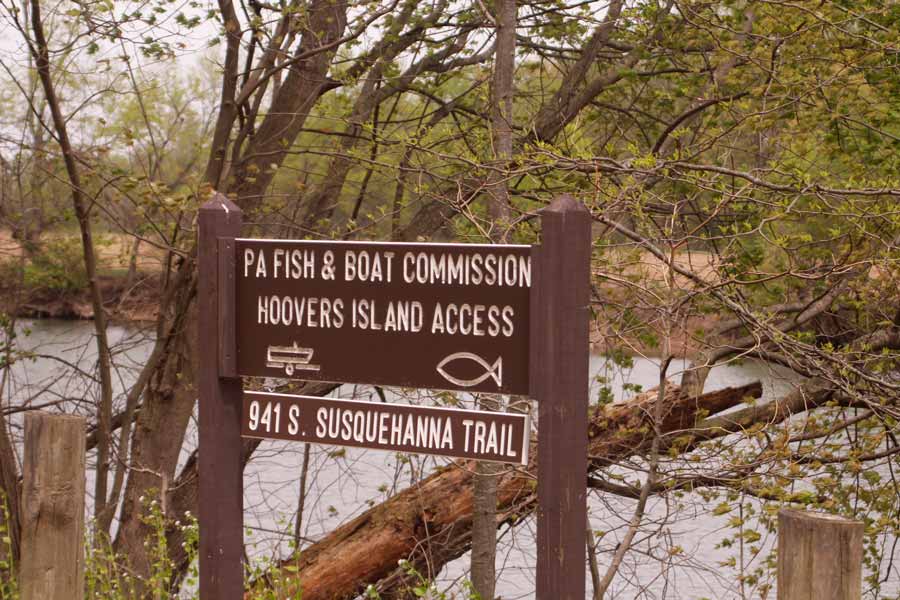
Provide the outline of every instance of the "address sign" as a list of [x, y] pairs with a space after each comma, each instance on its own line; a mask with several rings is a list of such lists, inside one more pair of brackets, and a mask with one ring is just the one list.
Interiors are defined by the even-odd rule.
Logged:
[[327, 398], [245, 391], [243, 396], [242, 437], [274, 439], [407, 452], [522, 464], [528, 464], [529, 415], [517, 413], [504, 413]]

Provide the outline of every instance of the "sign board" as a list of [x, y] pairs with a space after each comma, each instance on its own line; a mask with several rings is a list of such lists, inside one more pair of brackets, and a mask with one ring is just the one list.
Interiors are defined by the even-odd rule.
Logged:
[[[198, 220], [199, 384], [199, 592], [201, 599], [238, 598], [243, 592], [243, 436], [373, 448], [528, 465], [530, 422], [526, 415], [343, 400], [244, 391], [241, 376], [289, 377], [309, 380], [526, 395], [537, 400], [541, 429], [537, 486], [537, 600], [580, 600], [584, 598], [587, 451], [591, 217], [585, 205], [564, 194], [541, 212], [541, 246], [419, 244], [241, 239], [242, 210], [220, 193], [201, 206]], [[426, 540], [409, 539], [409, 553]]]
[[236, 239], [234, 252], [236, 369], [239, 375], [297, 378], [307, 380], [524, 395], [528, 393], [529, 329], [529, 290], [532, 278], [530, 245], [424, 244]]
[[526, 414], [489, 412], [450, 408], [417, 406], [245, 391], [243, 395], [241, 433], [243, 437], [297, 441], [331, 445], [359, 447], [527, 465], [530, 428], [529, 418]]

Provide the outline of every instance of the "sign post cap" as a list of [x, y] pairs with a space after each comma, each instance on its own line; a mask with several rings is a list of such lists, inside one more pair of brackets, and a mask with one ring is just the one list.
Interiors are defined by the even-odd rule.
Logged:
[[200, 208], [201, 211], [212, 211], [230, 213], [242, 213], [241, 209], [225, 195], [215, 191], [210, 198]]
[[540, 212], [557, 212], [561, 213], [566, 212], [589, 212], [585, 205], [570, 194], [565, 193], [558, 196], [545, 208]]

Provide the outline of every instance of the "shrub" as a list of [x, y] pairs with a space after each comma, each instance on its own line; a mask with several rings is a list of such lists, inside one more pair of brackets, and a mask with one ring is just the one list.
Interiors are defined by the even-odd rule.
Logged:
[[87, 286], [88, 281], [80, 238], [66, 236], [48, 239], [31, 258], [24, 271], [24, 282], [26, 287], [41, 290], [57, 292], [73, 292], [83, 289]]

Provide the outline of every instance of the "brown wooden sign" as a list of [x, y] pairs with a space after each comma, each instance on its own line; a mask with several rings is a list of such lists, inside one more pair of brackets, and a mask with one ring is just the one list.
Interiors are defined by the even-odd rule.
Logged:
[[243, 437], [280, 439], [527, 464], [530, 424], [527, 415], [363, 402], [243, 391], [241, 376], [289, 377], [309, 380], [526, 395], [536, 399], [541, 433], [538, 442], [536, 599], [541, 600], [583, 600], [585, 555], [589, 340], [591, 216], [585, 207], [568, 195], [559, 197], [541, 213], [541, 246], [415, 244], [239, 239], [243, 213], [219, 193], [201, 207], [198, 221], [199, 387], [199, 593], [201, 599], [239, 598], [243, 593]]
[[438, 407], [429, 407], [244, 391], [241, 432], [243, 437], [297, 441], [331, 445], [359, 447], [527, 465], [530, 427], [528, 414], [501, 413]]
[[234, 244], [236, 374], [295, 378], [309, 380], [512, 394], [528, 394], [529, 326], [529, 289], [531, 285], [531, 246], [297, 241], [237, 239]]

